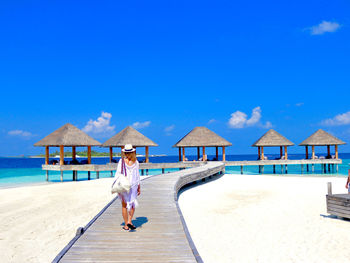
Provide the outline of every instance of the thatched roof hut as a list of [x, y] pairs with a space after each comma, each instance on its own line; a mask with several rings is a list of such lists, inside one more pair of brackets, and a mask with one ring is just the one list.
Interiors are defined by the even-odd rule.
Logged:
[[285, 153], [284, 158], [286, 159], [288, 158], [287, 149], [288, 146], [292, 146], [295, 144], [283, 136], [279, 133], [272, 129], [270, 129], [251, 146], [256, 147], [258, 147], [258, 153], [259, 159], [263, 160], [265, 159], [264, 154], [264, 147], [280, 147], [280, 158], [284, 157], [282, 156], [283, 152], [282, 147], [285, 147]]
[[308, 160], [308, 146], [312, 146], [312, 159], [315, 159], [315, 151], [314, 147], [317, 146], [327, 146], [328, 156], [326, 157], [330, 158], [331, 157], [330, 152], [330, 146], [335, 146], [335, 158], [338, 159], [338, 145], [342, 145], [347, 143], [341, 140], [321, 129], [319, 129], [301, 143], [298, 145], [307, 147], [306, 148], [306, 157]]
[[[203, 160], [205, 160], [205, 147], [216, 147], [216, 157], [218, 160], [218, 147], [222, 147], [223, 151], [223, 161], [225, 161], [225, 147], [233, 145], [225, 139], [218, 135], [212, 131], [205, 127], [196, 127], [192, 130], [176, 143], [173, 147], [179, 147], [179, 160], [185, 160], [185, 147], [197, 147], [197, 154], [199, 159], [200, 151], [199, 147], [203, 147]], [[181, 156], [181, 147], [182, 149], [182, 159]]]
[[64, 165], [64, 147], [72, 147], [72, 158], [75, 159], [75, 147], [79, 147], [86, 146], [88, 147], [88, 163], [91, 163], [91, 146], [99, 146], [102, 144], [91, 137], [76, 127], [68, 123], [63, 126], [47, 136], [38, 142], [33, 145], [36, 146], [46, 146], [46, 159], [45, 163], [48, 164], [49, 160], [49, 147], [60, 147], [60, 165]]
[[148, 138], [132, 127], [130, 126], [129, 126], [124, 129], [102, 144], [103, 147], [109, 147], [110, 149], [110, 160], [112, 160], [113, 152], [113, 147], [119, 147], [123, 148], [125, 144], [132, 144], [134, 148], [135, 147], [145, 147], [146, 162], [150, 161], [149, 160], [149, 147], [155, 146], [159, 145], [154, 142]]

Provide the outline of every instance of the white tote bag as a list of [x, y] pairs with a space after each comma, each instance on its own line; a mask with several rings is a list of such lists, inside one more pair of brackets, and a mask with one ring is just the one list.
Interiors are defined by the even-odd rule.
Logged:
[[119, 193], [129, 192], [131, 187], [131, 185], [127, 177], [127, 173], [126, 171], [124, 159], [122, 159], [122, 162], [121, 173], [117, 173], [115, 181], [113, 182], [111, 192], [112, 194], [116, 193], [120, 194]]

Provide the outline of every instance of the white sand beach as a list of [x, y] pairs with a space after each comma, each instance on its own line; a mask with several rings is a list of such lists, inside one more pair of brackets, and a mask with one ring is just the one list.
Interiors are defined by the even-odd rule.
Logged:
[[350, 221], [329, 217], [326, 211], [326, 205], [325, 196], [327, 192], [327, 182], [333, 182], [333, 193], [346, 193], [345, 184], [346, 178], [336, 178], [251, 175], [225, 175], [219, 179], [187, 190], [180, 195], [179, 204], [194, 242], [204, 262], [318, 262], [350, 262], [350, 245]]
[[0, 248], [1, 262], [51, 262], [54, 258], [74, 236], [78, 227], [84, 227], [113, 197], [110, 192], [110, 188], [112, 183], [113, 178], [105, 178], [97, 180], [59, 183], [55, 183], [44, 185], [20, 187], [0, 190]]

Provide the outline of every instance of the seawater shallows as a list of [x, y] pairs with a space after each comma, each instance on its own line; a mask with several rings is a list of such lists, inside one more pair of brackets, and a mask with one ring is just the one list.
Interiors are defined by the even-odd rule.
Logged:
[[[41, 166], [44, 162], [44, 158], [0, 158], [0, 188], [7, 187], [18, 186], [26, 184], [46, 183], [46, 178], [45, 171], [41, 170]], [[347, 176], [350, 159], [350, 154], [340, 154], [339, 157], [343, 159], [343, 163], [339, 166], [339, 170], [338, 174], [334, 173], [328, 173], [324, 174], [321, 169], [321, 165], [315, 165], [315, 173], [311, 174], [311, 165], [309, 165], [309, 173], [306, 172], [306, 165], [304, 165], [304, 176], [309, 176], [313, 175], [322, 176]], [[178, 162], [178, 156], [161, 156], [159, 157], [150, 157], [150, 162], [158, 163], [171, 162]], [[258, 155], [227, 155], [227, 161], [248, 160], [256, 160]], [[301, 165], [288, 165], [288, 174], [301, 174]], [[49, 182], [60, 182], [60, 171], [50, 171]], [[258, 166], [244, 166], [244, 174], [258, 174]], [[226, 174], [240, 174], [241, 172], [239, 165], [238, 167], [226, 167]], [[109, 162], [109, 158], [92, 158], [92, 163], [97, 164], [105, 164]], [[63, 175], [63, 181], [72, 181], [72, 171], [65, 171]], [[78, 172], [78, 180], [88, 180], [88, 172]], [[303, 159], [305, 155], [299, 154], [290, 154], [289, 159]], [[161, 169], [149, 169], [148, 175], [152, 175], [161, 174]], [[273, 166], [265, 166], [264, 174], [273, 174]], [[106, 178], [111, 176], [111, 172], [100, 172], [100, 178]], [[281, 167], [276, 164], [276, 175], [281, 174]], [[179, 169], [165, 169], [165, 173], [176, 171]], [[190, 160], [195, 160], [196, 156], [189, 155], [186, 157]], [[91, 171], [91, 179], [96, 179], [96, 173]], [[273, 159], [279, 156], [276, 155], [267, 155], [269, 159]], [[208, 155], [209, 160], [215, 157], [212, 155]], [[140, 162], [144, 158], [138, 158]], [[66, 158], [68, 162], [71, 158]], [[85, 158], [80, 158], [77, 160], [81, 160]]]

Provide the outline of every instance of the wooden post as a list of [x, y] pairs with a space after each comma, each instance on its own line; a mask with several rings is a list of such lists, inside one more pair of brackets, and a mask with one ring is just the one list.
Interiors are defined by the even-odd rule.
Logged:
[[285, 172], [287, 175], [288, 171], [288, 167], [286, 163], [285, 168]]
[[243, 174], [243, 165], [241, 165], [241, 174]]
[[113, 176], [113, 171], [110, 171], [111, 175], [112, 178]]
[[216, 159], [218, 162], [218, 146], [216, 146]]
[[224, 147], [223, 145], [222, 150], [223, 161], [226, 161], [225, 149], [225, 145]]
[[165, 169], [163, 167], [162, 169], [162, 174], [166, 173], [165, 172]]
[[202, 152], [203, 155], [203, 161], [206, 161], [205, 146], [203, 146], [203, 151], [202, 149], [203, 153]]
[[179, 162], [181, 162], [182, 161], [181, 156], [181, 147], [178, 148], [179, 152]]
[[72, 160], [76, 160], [76, 147], [74, 146], [72, 146]]
[[304, 171], [304, 167], [302, 163], [301, 165], [301, 171], [302, 175]]
[[91, 176], [91, 174], [89, 170], [88, 172], [88, 180], [90, 180]]
[[124, 149], [124, 146], [121, 146], [121, 158], [124, 158], [124, 154], [122, 150]]
[[312, 145], [312, 159], [315, 159], [315, 147], [316, 146]]
[[200, 147], [197, 147], [197, 160], [201, 159], [200, 158]]
[[110, 163], [112, 163], [113, 155], [113, 147], [109, 147], [109, 153], [110, 157], [109, 155], [110, 159]]
[[88, 156], [87, 155], [88, 160], [88, 164], [91, 164], [91, 146], [88, 146], [88, 150], [87, 154]]
[[99, 171], [96, 171], [96, 178], [99, 179]]
[[273, 172], [275, 175], [276, 172], [275, 165], [273, 165]]
[[62, 183], [63, 181], [63, 171], [61, 171], [60, 180]]
[[49, 146], [46, 146], [45, 149], [45, 164], [48, 165], [49, 163]]
[[258, 146], [258, 160], [261, 160], [261, 155], [260, 146]]
[[261, 160], [264, 160], [264, 148], [265, 147], [261, 146]]
[[182, 150], [182, 161], [185, 161], [185, 157], [186, 159], [185, 154], [185, 147], [183, 147]]
[[50, 171], [46, 170], [46, 181], [49, 181], [49, 172]]
[[261, 173], [264, 174], [264, 164], [261, 169]]
[[308, 157], [308, 146], [305, 146], [306, 154], [306, 159], [310, 159]]
[[62, 145], [60, 145], [60, 165], [64, 165], [64, 146]]
[[335, 145], [335, 159], [338, 159], [338, 145]]
[[287, 160], [288, 159], [287, 146], [284, 147], [285, 151], [285, 160]]
[[313, 163], [312, 166], [312, 172], [313, 174], [315, 170], [314, 166], [315, 167]]
[[330, 145], [327, 145], [327, 156], [329, 157], [331, 155], [330, 152]]
[[283, 148], [284, 147], [280, 146], [280, 159], [282, 159], [283, 153]]
[[145, 158], [146, 158], [145, 162], [148, 163], [149, 163], [149, 146], [146, 146], [145, 149]]
[[332, 184], [333, 183], [329, 182], [327, 184], [328, 191], [328, 195], [332, 195]]

